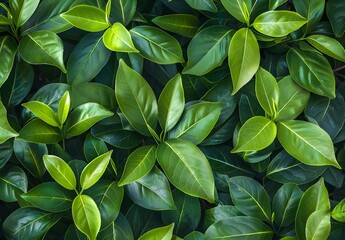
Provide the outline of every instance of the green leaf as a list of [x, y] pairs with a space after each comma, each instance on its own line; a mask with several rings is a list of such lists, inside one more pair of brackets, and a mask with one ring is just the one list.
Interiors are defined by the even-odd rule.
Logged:
[[166, 132], [170, 131], [176, 124], [179, 120], [183, 112], [185, 103], [184, 93], [183, 88], [181, 75], [177, 74], [166, 84], [162, 91], [158, 100], [158, 119], [162, 129]]
[[338, 37], [344, 36], [343, 35], [345, 31], [345, 27], [344, 24], [342, 24], [345, 20], [345, 15], [344, 17], [343, 13], [345, 10], [345, 6], [343, 2], [342, 1], [334, 0], [328, 0], [326, 6], [326, 10], [327, 16], [331, 24], [334, 34]]
[[77, 86], [82, 83], [86, 83], [90, 81], [98, 74], [108, 61], [110, 57], [111, 52], [105, 46], [102, 40], [104, 35], [101, 33], [89, 33], [82, 38], [75, 47], [70, 56], [67, 63], [67, 82], [72, 85]]
[[257, 17], [253, 23], [253, 27], [259, 32], [266, 35], [273, 37], [284, 37], [292, 32], [297, 30], [307, 23], [307, 20], [296, 12], [289, 11], [283, 10], [275, 11], [268, 11], [261, 14]]
[[233, 1], [221, 0], [221, 2], [227, 11], [235, 18], [239, 21], [243, 23], [247, 23], [247, 25], [249, 25], [249, 21], [250, 21], [247, 11], [248, 12], [251, 10], [252, 6], [252, 1], [250, 0], [237, 0]]
[[235, 206], [242, 212], [248, 216], [254, 217], [261, 220], [264, 220], [270, 223], [271, 221], [271, 206], [270, 199], [265, 189], [256, 181], [251, 178], [243, 176], [236, 177], [230, 178], [228, 183], [230, 192], [231, 198]]
[[60, 125], [56, 115], [50, 107], [44, 103], [37, 101], [32, 101], [24, 103], [21, 105], [26, 108], [32, 112], [37, 117], [48, 124], [54, 127], [59, 127]]
[[17, 139], [15, 139], [13, 144], [14, 150], [14, 152], [18, 160], [34, 177], [38, 178], [42, 178], [45, 173], [46, 170], [42, 159], [43, 155], [48, 154], [48, 149], [46, 145], [44, 144], [39, 144], [29, 143], [23, 140]]
[[291, 77], [297, 83], [304, 88], [314, 93], [319, 95], [328, 97], [333, 98], [335, 97], [335, 81], [333, 72], [331, 67], [327, 59], [320, 55], [309, 51], [304, 51], [298, 50], [291, 48], [287, 54], [287, 62]]
[[96, 240], [96, 238], [101, 226], [101, 216], [98, 208], [94, 200], [90, 196], [80, 194], [73, 200], [72, 207], [72, 214], [73, 220], [78, 229], [83, 233], [91, 240]]
[[279, 98], [278, 105], [276, 121], [292, 120], [301, 114], [306, 106], [308, 102], [310, 96], [310, 92], [301, 87], [292, 80], [290, 76], [286, 76], [278, 82], [279, 90]]
[[344, 48], [336, 39], [332, 38], [322, 35], [311, 35], [306, 38], [307, 41], [314, 47], [321, 52], [331, 57], [341, 61], [345, 62], [345, 52]]
[[228, 55], [228, 62], [230, 69], [231, 76], [233, 84], [233, 90], [232, 94], [234, 94], [241, 88], [250, 81], [255, 74], [259, 67], [260, 59], [260, 55], [259, 46], [254, 34], [249, 28], [242, 28], [236, 32], [231, 40]]
[[[63, 59], [63, 43], [59, 36], [55, 33], [51, 31], [46, 30], [42, 30], [26, 35], [20, 40], [18, 49], [21, 56], [24, 60], [30, 64], [45, 64], [55, 66], [59, 68], [62, 72], [66, 73], [66, 70]], [[31, 53], [35, 52], [35, 54]]]
[[191, 38], [194, 36], [200, 26], [200, 22], [198, 18], [194, 15], [188, 14], [171, 14], [167, 15], [164, 15], [153, 18], [155, 19], [150, 20], [161, 28], [168, 31], [179, 34], [186, 37]]
[[183, 238], [185, 240], [204, 240], [205, 238], [204, 234], [201, 234], [203, 233], [196, 231], [194, 231], [190, 233]]
[[275, 78], [267, 71], [264, 68], [260, 67], [256, 73], [255, 90], [256, 96], [261, 106], [269, 116], [275, 118], [277, 111], [276, 107], [279, 101], [279, 91], [278, 84]]
[[52, 213], [48, 213], [44, 211], [35, 208], [29, 207], [24, 208], [19, 208], [10, 214], [3, 223], [3, 228], [6, 235], [9, 239], [18, 240], [24, 239], [31, 240], [39, 239], [43, 237], [46, 233], [54, 224], [60, 220], [61, 216], [60, 214]]
[[321, 211], [316, 211], [311, 214], [308, 218], [306, 226], [306, 239], [309, 240], [313, 240], [320, 239], [318, 240], [327, 239], [331, 231], [330, 213], [329, 210], [319, 210]]
[[192, 143], [188, 141], [180, 139], [170, 139], [160, 144], [157, 149], [157, 159], [171, 183], [180, 190], [192, 196], [203, 198], [210, 202], [214, 202], [214, 180], [211, 168], [208, 161], [202, 152]]
[[5, 168], [0, 169], [0, 198], [2, 201], [9, 202], [16, 202], [17, 200], [15, 193], [16, 191], [21, 192], [26, 192], [27, 190], [28, 185], [28, 181], [27, 177], [25, 173], [20, 167], [13, 165], [7, 164]]
[[191, 6], [193, 8], [199, 10], [201, 10], [213, 12], [217, 12], [217, 7], [213, 0], [185, 0], [187, 4]]
[[240, 129], [238, 135], [238, 139], [236, 145], [232, 151], [233, 153], [247, 151], [255, 151], [263, 149], [269, 146], [274, 140], [277, 134], [277, 128], [275, 123], [269, 119], [265, 117], [259, 116], [255, 116], [246, 121]]
[[130, 31], [134, 45], [140, 52], [141, 55], [151, 61], [160, 64], [184, 63], [184, 60], [181, 47], [178, 41], [170, 35], [162, 30], [154, 27], [148, 26], [138, 26], [131, 29]]
[[83, 147], [83, 152], [87, 162], [90, 162], [95, 158], [102, 154], [103, 154], [108, 151], [108, 150], [107, 146], [103, 140], [94, 137], [90, 134], [88, 134], [85, 139]]
[[143, 135], [147, 136], [151, 136], [148, 126], [155, 130], [158, 118], [158, 110], [156, 98], [153, 91], [150, 86], [145, 80], [142, 76], [126, 65], [126, 63], [122, 60], [120, 60], [119, 67], [116, 75], [115, 88], [115, 92], [116, 98], [122, 113], [124, 114], [131, 125], [135, 130]]
[[134, 182], [130, 183], [125, 186], [127, 195], [131, 200], [140, 206], [145, 207], [143, 208], [159, 211], [176, 209], [174, 201], [170, 188], [169, 183], [166, 177], [163, 172], [156, 167], [154, 167], [148, 174]]
[[62, 159], [56, 156], [52, 155], [44, 155], [43, 157], [43, 161], [46, 168], [49, 173], [55, 181], [65, 188], [69, 190], [75, 190], [76, 188], [76, 178], [70, 166]]
[[207, 228], [211, 226], [213, 224], [219, 221], [233, 217], [240, 216], [241, 216], [244, 214], [234, 206], [228, 205], [218, 205], [218, 206], [206, 210], [205, 213], [205, 224]]
[[10, 139], [2, 144], [0, 144], [0, 169], [4, 167], [5, 165], [10, 159], [13, 153], [14, 148], [13, 147], [13, 143]]
[[211, 131], [215, 125], [219, 117], [222, 108], [221, 104], [217, 103], [207, 102], [201, 102], [186, 108], [181, 118], [177, 124], [169, 133], [169, 138], [177, 138], [187, 140], [195, 144], [201, 143], [208, 135]]
[[330, 200], [329, 200], [327, 188], [325, 187], [323, 178], [319, 178], [321, 179], [316, 183], [307, 189], [302, 196], [301, 200], [300, 200], [296, 215], [295, 222], [295, 228], [298, 238], [305, 239], [306, 237], [307, 223], [309, 218], [313, 213], [317, 211], [324, 210], [330, 212]]
[[136, 12], [137, 8], [137, 1], [127, 0], [111, 0], [111, 17], [113, 17], [116, 22], [119, 22], [126, 26], [127, 25], [131, 22]]
[[291, 121], [277, 122], [277, 129], [278, 133], [277, 136], [279, 141], [287, 152], [301, 162], [309, 165], [316, 166], [321, 166], [330, 165], [336, 167], [340, 169], [341, 168], [337, 161], [335, 157], [333, 144], [331, 139], [327, 133], [322, 129], [316, 125], [308, 122], [297, 120], [289, 120]]
[[302, 16], [306, 18], [307, 22], [302, 28], [305, 35], [311, 32], [318, 24], [323, 15], [325, 6], [325, 0], [316, 1], [310, 0], [293, 0], [293, 3], [297, 12], [298, 13]]
[[206, 231], [205, 234], [206, 239], [212, 240], [221, 239], [235, 239], [258, 240], [271, 240], [273, 236], [273, 231], [265, 224], [258, 219], [246, 216], [237, 216], [233, 217], [219, 221], [210, 226]]
[[172, 239], [173, 231], [174, 227], [174, 223], [170, 224], [170, 225], [153, 229], [143, 234], [138, 240], [168, 240]]
[[68, 89], [61, 98], [58, 105], [58, 113], [57, 111], [58, 116], [58, 120], [60, 124], [61, 127], [65, 122], [69, 113], [70, 107], [70, 95]]
[[[183, 74], [203, 75], [209, 72], [222, 64], [227, 55], [230, 42], [233, 35], [235, 31], [225, 26], [211, 26], [201, 30], [193, 37], [189, 44], [187, 48], [187, 53], [188, 61], [186, 66], [183, 70]], [[200, 48], [201, 44], [204, 47]]]
[[13, 65], [17, 49], [17, 44], [15, 40], [12, 37], [8, 36], [2, 36], [4, 37], [0, 37], [0, 53], [1, 57], [0, 60], [0, 64], [1, 68], [0, 69], [0, 87], [2, 86], [9, 76]]
[[54, 182], [45, 182], [36, 186], [28, 191], [27, 193], [21, 194], [22, 198], [29, 203], [38, 208], [50, 212], [61, 212], [69, 210], [71, 207], [74, 196], [73, 192], [67, 190], [63, 188], [58, 184]]
[[331, 215], [333, 216], [331, 217], [337, 221], [341, 222], [345, 222], [345, 198], [339, 202], [334, 208], [332, 211]]
[[117, 239], [115, 238], [126, 240], [134, 240], [133, 234], [130, 226], [127, 220], [123, 215], [122, 213], [119, 213], [118, 217], [116, 218], [115, 222], [111, 223], [110, 225], [99, 232], [98, 237], [99, 239], [104, 240], [112, 239]]
[[269, 0], [269, 10], [274, 10], [280, 6], [287, 2], [287, 0]]
[[107, 20], [106, 13], [102, 10], [96, 7], [88, 5], [85, 5], [81, 4], [83, 5], [78, 5], [61, 14], [60, 16], [67, 21], [73, 25], [73, 26], [88, 32], [98, 32], [104, 30], [110, 26], [109, 22]]
[[70, 224], [68, 228], [64, 237], [64, 240], [70, 239], [83, 240], [88, 240], [87, 236], [80, 231], [78, 229], [75, 225], [75, 224], [71, 223], [73, 224]]
[[0, 102], [0, 144], [2, 144], [6, 141], [11, 138], [16, 137], [19, 135], [10, 125], [8, 122], [7, 117], [7, 111], [5, 107], [1, 101]]
[[138, 148], [131, 153], [127, 159], [125, 167], [122, 175], [120, 180], [119, 181], [119, 186], [122, 186], [135, 181], [143, 177], [151, 171], [151, 170], [154, 166], [156, 159], [156, 147], [152, 145], [147, 145], [149, 146], [145, 146]]
[[131, 36], [127, 29], [119, 22], [115, 22], [111, 27], [106, 30], [103, 36], [103, 42], [105, 46], [109, 49], [113, 51], [126, 52], [135, 52], [135, 53], [139, 52], [135, 47], [132, 41]]
[[0, 15], [0, 25], [10, 25], [11, 24], [8, 18], [2, 15]]
[[24, 126], [21, 130], [19, 134], [19, 138], [23, 139], [28, 142], [50, 144], [58, 143], [62, 138], [59, 129], [51, 126], [41, 120], [36, 118], [31, 121]]
[[13, 18], [16, 29], [17, 29], [21, 26], [32, 16], [36, 9], [40, 1], [38, 0], [12, 0], [14, 1], [10, 1], [10, 6], [11, 14]]
[[111, 150], [99, 156], [94, 159], [89, 163], [87, 165], [83, 170], [80, 177], [80, 182], [82, 190], [85, 190], [89, 188], [97, 182], [102, 176], [106, 169], [111, 158], [111, 155], [113, 151]]
[[280, 187], [274, 196], [272, 204], [272, 210], [275, 214], [274, 222], [276, 223], [279, 228], [285, 227], [293, 223], [294, 221], [299, 202], [301, 198], [303, 193], [301, 189], [296, 185], [292, 183], [287, 183]]
[[66, 136], [69, 137], [77, 136], [83, 133], [93, 126], [93, 125], [102, 120], [113, 115], [113, 112], [107, 110], [102, 106], [99, 104], [90, 102], [82, 105], [73, 110], [69, 115], [67, 119], [65, 127], [66, 129]]

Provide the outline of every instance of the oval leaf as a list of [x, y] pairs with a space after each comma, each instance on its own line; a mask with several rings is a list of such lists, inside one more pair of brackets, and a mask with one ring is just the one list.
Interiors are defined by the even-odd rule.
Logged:
[[191, 6], [193, 8], [199, 10], [201, 10], [213, 12], [217, 12], [217, 7], [213, 0], [201, 0], [203, 1], [197, 0], [185, 0], [187, 4]]
[[0, 198], [2, 201], [9, 202], [13, 202], [17, 201], [17, 199], [15, 193], [16, 191], [21, 192], [26, 192], [27, 190], [28, 185], [28, 181], [27, 177], [25, 173], [20, 167], [8, 164], [5, 168], [0, 169]]
[[306, 38], [307, 41], [314, 47], [321, 52], [331, 57], [341, 61], [345, 62], [345, 52], [344, 48], [336, 39], [332, 38], [322, 35], [311, 35]]
[[0, 72], [0, 88], [9, 76], [13, 65], [17, 49], [17, 45], [15, 40], [11, 37], [9, 36], [5, 36], [0, 38], [0, 54], [1, 58], [0, 59], [0, 67], [1, 65]]
[[40, 1], [38, 0], [15, 0], [10, 2], [11, 15], [12, 15], [15, 25], [17, 29], [25, 23], [32, 15], [35, 11]]
[[340, 222], [345, 222], [345, 198], [337, 204], [332, 211], [332, 218]]
[[117, 22], [113, 24], [111, 28], [108, 28], [105, 32], [103, 36], [103, 42], [105, 46], [109, 49], [113, 51], [126, 52], [139, 52], [135, 47], [132, 41], [131, 36], [127, 29], [121, 24], [121, 23]]
[[250, 19], [249, 18], [249, 11], [251, 11], [252, 5], [252, 1], [250, 0], [237, 0], [233, 1], [221, 0], [221, 2], [227, 11], [235, 18], [239, 21], [243, 23], [247, 23], [248, 24]]
[[41, 102], [37, 101], [29, 101], [31, 102], [24, 103], [21, 105], [31, 111], [37, 117], [41, 119], [41, 120], [54, 127], [59, 127], [60, 125], [56, 115], [55, 114], [51, 108], [47, 105]]
[[308, 240], [323, 239], [328, 239], [328, 237], [331, 231], [331, 227], [330, 214], [329, 210], [319, 210], [321, 211], [316, 211], [311, 214], [308, 218], [306, 226], [306, 239]]
[[153, 229], [143, 234], [138, 240], [159, 240], [168, 240], [172, 239], [173, 231], [174, 227], [174, 223], [170, 224], [170, 225]]
[[16, 137], [19, 135], [10, 125], [8, 122], [7, 115], [7, 111], [5, 107], [1, 101], [0, 102], [0, 140], [0, 144], [2, 144], [6, 141], [11, 138]]
[[111, 3], [111, 17], [113, 17], [116, 22], [119, 22], [126, 26], [127, 25], [131, 22], [136, 12], [137, 8], [137, 1], [129, 0], [112, 0]]
[[46, 123], [40, 119], [35, 118], [24, 126], [21, 130], [19, 134], [19, 138], [21, 138], [28, 142], [50, 144], [58, 143], [62, 138], [59, 129], [51, 126]]
[[58, 120], [60, 124], [61, 127], [65, 122], [67, 118], [69, 112], [70, 106], [70, 96], [69, 91], [66, 91], [62, 97], [61, 98], [58, 105]]

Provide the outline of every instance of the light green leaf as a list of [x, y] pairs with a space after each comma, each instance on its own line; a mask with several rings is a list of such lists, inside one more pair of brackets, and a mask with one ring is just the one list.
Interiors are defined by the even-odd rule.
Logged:
[[88, 5], [77, 5], [65, 12], [60, 15], [61, 17], [70, 23], [74, 26], [80, 29], [90, 32], [98, 32], [104, 30], [110, 26], [109, 22], [107, 20], [106, 13], [102, 10], [96, 7]]
[[179, 120], [183, 112], [185, 103], [184, 92], [183, 88], [181, 75], [177, 74], [166, 84], [162, 91], [158, 100], [158, 119], [162, 129], [166, 132], [170, 131], [176, 124]]
[[[225, 26], [215, 25], [217, 26], [211, 26], [203, 29], [194, 36], [189, 44], [187, 48], [187, 53], [188, 61], [186, 66], [183, 70], [183, 74], [203, 75], [209, 72], [222, 64], [227, 55], [230, 41], [235, 31]], [[201, 49], [200, 46], [204, 46]]]
[[119, 22], [115, 22], [111, 27], [106, 30], [103, 36], [103, 42], [105, 46], [109, 49], [113, 51], [126, 52], [135, 52], [135, 53], [139, 52], [135, 47], [132, 41], [131, 36], [127, 29]]
[[257, 17], [253, 23], [253, 27], [259, 32], [266, 35], [273, 37], [283, 37], [287, 35], [292, 32], [297, 30], [307, 23], [307, 20], [296, 12], [289, 11], [283, 10], [279, 10], [275, 11], [268, 11], [261, 14]]
[[269, 10], [274, 10], [280, 6], [287, 2], [287, 0], [269, 0]]
[[186, 37], [191, 38], [194, 36], [200, 26], [200, 22], [198, 18], [194, 15], [188, 14], [171, 14], [167, 15], [164, 15], [153, 18], [155, 19], [150, 20], [161, 28], [168, 31], [179, 34]]
[[301, 114], [306, 106], [308, 102], [310, 96], [310, 92], [301, 87], [292, 80], [290, 76], [286, 76], [278, 82], [279, 90], [279, 98], [278, 105], [276, 121], [292, 120]]
[[304, 51], [291, 48], [287, 54], [287, 64], [290, 72], [291, 78], [301, 86], [306, 89], [314, 93], [322, 96], [326, 96], [330, 98], [335, 98], [335, 80], [333, 72], [331, 66], [326, 58], [316, 53], [308, 51]]
[[232, 151], [233, 153], [247, 151], [257, 151], [263, 149], [271, 144], [274, 140], [276, 136], [277, 132], [277, 128], [274, 122], [269, 119], [265, 117], [259, 116], [255, 116], [246, 121], [240, 129], [238, 135], [237, 144]]
[[183, 63], [184, 60], [181, 47], [178, 41], [170, 35], [162, 30], [158, 28], [153, 27], [149, 26], [138, 26], [131, 29], [130, 31], [134, 45], [140, 52], [141, 55], [151, 61], [160, 64], [164, 64]]
[[2, 15], [0, 15], [0, 25], [10, 25], [10, 22], [8, 18]]
[[102, 106], [99, 104], [90, 102], [82, 105], [73, 110], [69, 115], [67, 119], [65, 127], [66, 129], [66, 136], [69, 137], [77, 136], [83, 133], [93, 126], [96, 123], [104, 119], [113, 115], [113, 112], [107, 110]]
[[154, 166], [156, 158], [156, 147], [152, 145], [147, 145], [149, 146], [145, 146], [138, 148], [131, 153], [127, 159], [125, 167], [122, 175], [120, 180], [119, 181], [119, 186], [122, 186], [135, 181], [143, 177], [151, 171], [151, 170]]
[[331, 214], [332, 214], [332, 218], [336, 220], [337, 221], [341, 222], [345, 222], [345, 198], [337, 204], [334, 208]]
[[252, 1], [250, 0], [234, 0], [230, 1], [226, 0], [221, 0], [221, 2], [227, 11], [235, 18], [240, 22], [249, 24], [250, 20], [250, 19], [247, 13], [245, 12], [249, 12], [251, 10], [252, 6]]
[[330, 165], [336, 167], [340, 169], [341, 168], [336, 159], [335, 156], [333, 144], [331, 139], [327, 133], [317, 125], [308, 122], [297, 120], [291, 120], [277, 123], [278, 134], [277, 135], [279, 141], [287, 152], [301, 162], [309, 165], [316, 166], [321, 166]]
[[170, 224], [170, 225], [153, 229], [143, 234], [138, 240], [168, 240], [172, 239], [173, 231], [174, 227], [174, 223]]
[[17, 29], [25, 23], [32, 15], [35, 11], [40, 1], [38, 0], [14, 0], [10, 1], [10, 9], [12, 17], [13, 17], [14, 23]]
[[59, 127], [60, 125], [56, 115], [50, 107], [44, 103], [37, 101], [29, 101], [31, 102], [23, 103], [22, 106], [24, 107], [31, 111], [31, 112], [43, 121], [50, 125], [54, 127]]
[[161, 143], [157, 149], [157, 159], [171, 183], [180, 190], [192, 196], [203, 198], [210, 202], [214, 202], [214, 180], [211, 168], [208, 161], [202, 152], [191, 142], [180, 139], [171, 139]]
[[9, 202], [15, 202], [18, 200], [17, 199], [15, 194], [17, 190], [19, 193], [27, 191], [28, 183], [27, 175], [25, 173], [20, 167], [13, 165], [7, 164], [5, 168], [1, 168], [0, 171], [0, 198], [2, 201]]
[[255, 90], [256, 96], [261, 106], [269, 116], [273, 117], [273, 119], [274, 119], [277, 113], [277, 111], [276, 107], [279, 101], [279, 91], [278, 84], [276, 80], [272, 74], [261, 67], [260, 66], [258, 70], [256, 73]]
[[58, 183], [65, 188], [69, 190], [75, 190], [76, 188], [76, 178], [70, 166], [62, 159], [56, 156], [52, 155], [44, 155], [43, 157], [43, 161], [46, 168], [49, 173], [57, 183]]
[[0, 57], [1, 55], [0, 62], [0, 88], [9, 76], [12, 69], [17, 49], [17, 44], [15, 40], [12, 37], [8, 36], [2, 36], [4, 37], [0, 37]]
[[233, 90], [232, 94], [234, 94], [247, 83], [252, 79], [259, 67], [260, 59], [260, 51], [258, 43], [252, 31], [248, 28], [242, 28], [235, 33], [231, 40], [228, 55], [228, 62], [230, 69], [233, 85]]
[[328, 239], [328, 237], [331, 231], [330, 213], [329, 210], [319, 210], [321, 211], [316, 211], [311, 214], [308, 218], [306, 226], [306, 239], [309, 240], [321, 240]]
[[80, 183], [82, 190], [85, 190], [89, 188], [95, 184], [102, 176], [106, 169], [111, 158], [112, 150], [109, 151], [99, 156], [94, 159], [89, 163], [87, 165], [83, 170], [80, 177]]
[[19, 133], [19, 138], [21, 138], [25, 140], [26, 141], [36, 143], [51, 144], [58, 143], [62, 138], [61, 134], [58, 128], [51, 126], [44, 122], [40, 119], [37, 118], [32, 120], [23, 127]]
[[331, 57], [341, 61], [345, 62], [345, 52], [344, 48], [336, 39], [328, 37], [329, 36], [319, 35], [311, 35], [306, 38], [307, 41], [314, 47], [321, 52]]
[[143, 135], [147, 136], [151, 136], [148, 126], [155, 130], [158, 118], [158, 112], [157, 101], [154, 93], [150, 86], [142, 76], [126, 65], [126, 63], [122, 60], [120, 60], [119, 67], [116, 75], [115, 88], [115, 92], [116, 98], [122, 113], [124, 114], [131, 125], [135, 130]]
[[185, 0], [188, 5], [189, 5], [193, 8], [199, 10], [201, 10], [213, 12], [217, 12], [217, 7], [214, 2], [213, 0]]
[[70, 95], [68, 89], [61, 98], [58, 105], [58, 120], [61, 127], [65, 122], [69, 113], [70, 107]]
[[16, 137], [19, 135], [10, 125], [7, 118], [7, 111], [5, 107], [1, 101], [0, 102], [0, 144], [2, 144], [6, 141], [11, 138]]
[[96, 240], [96, 238], [101, 226], [101, 218], [99, 210], [94, 200], [90, 196], [80, 194], [73, 200], [72, 209], [72, 214], [73, 220], [78, 229], [83, 233], [91, 240]]
[[[63, 56], [63, 43], [59, 36], [55, 33], [47, 30], [42, 30], [23, 36], [19, 43], [19, 52], [21, 56], [24, 60], [30, 64], [45, 64], [55, 66], [59, 68], [62, 72], [66, 73], [66, 69], [64, 65]], [[31, 53], [35, 52], [35, 54]]]

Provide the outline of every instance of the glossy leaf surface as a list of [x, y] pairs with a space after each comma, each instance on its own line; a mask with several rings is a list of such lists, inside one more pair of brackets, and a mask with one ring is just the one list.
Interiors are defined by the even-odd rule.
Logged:
[[235, 18], [239, 21], [243, 23], [249, 23], [249, 13], [252, 7], [252, 1], [248, 0], [242, 0], [231, 1], [221, 0], [221, 2], [227, 11]]
[[107, 29], [103, 36], [103, 42], [105, 46], [109, 49], [113, 51], [126, 52], [138, 52], [133, 43], [129, 32], [128, 31], [121, 23], [117, 22]]
[[19, 137], [29, 142], [38, 143], [42, 143], [51, 144], [58, 143], [62, 138], [58, 128], [53, 127], [49, 125], [43, 121], [39, 119], [33, 119], [33, 120], [26, 124], [21, 130], [19, 134]]
[[17, 49], [17, 45], [15, 41], [12, 37], [8, 36], [5, 36], [0, 38], [0, 55], [2, 56], [0, 60], [0, 65], [2, 66], [0, 69], [0, 88], [9, 76], [10, 73], [14, 62], [15, 56]]
[[328, 37], [323, 35], [312, 35], [306, 38], [308, 42], [309, 43], [318, 50], [323, 53], [331, 57], [341, 61], [345, 62], [345, 52], [344, 48], [338, 41], [333, 38]]
[[18, 136], [18, 133], [12, 128], [8, 122], [7, 117], [7, 112], [5, 107], [1, 101], [0, 102], [0, 117], [1, 115], [0, 122], [0, 144], [2, 144], [7, 140], [14, 137]]
[[27, 190], [28, 185], [28, 181], [27, 177], [25, 173], [20, 167], [12, 165], [8, 165], [7, 168], [4, 168], [0, 169], [0, 194], [1, 192], [0, 198], [2, 201], [9, 202], [14, 202], [17, 200], [15, 194], [16, 191], [21, 192], [26, 192]]
[[140, 236], [139, 240], [160, 240], [167, 240], [172, 239], [174, 224], [170, 224], [170, 225], [158, 228], [156, 228], [145, 233], [141, 236]]

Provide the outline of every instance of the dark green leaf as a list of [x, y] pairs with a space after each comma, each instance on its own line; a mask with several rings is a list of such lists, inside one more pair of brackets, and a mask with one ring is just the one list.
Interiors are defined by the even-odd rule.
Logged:
[[8, 36], [4, 36], [0, 38], [0, 53], [1, 57], [0, 62], [1, 69], [0, 70], [0, 88], [9, 76], [13, 65], [17, 49], [17, 45], [15, 40], [12, 37]]
[[235, 206], [227, 205], [219, 205], [215, 207], [210, 209], [207, 209], [205, 213], [205, 224], [207, 228], [211, 226], [213, 224], [219, 221], [230, 218], [243, 215]]
[[50, 144], [58, 143], [62, 138], [59, 129], [51, 126], [41, 120], [37, 118], [31, 121], [24, 126], [21, 130], [19, 134], [19, 138], [21, 138], [28, 142]]
[[117, 238], [122, 240], [134, 240], [133, 234], [129, 224], [127, 220], [122, 214], [123, 213], [119, 213], [118, 217], [116, 218], [115, 222], [111, 223], [108, 227], [99, 232], [98, 237], [101, 240], [112, 240]]
[[2, 201], [9, 202], [13, 202], [17, 201], [15, 194], [16, 191], [21, 192], [26, 192], [27, 190], [28, 185], [28, 181], [27, 177], [25, 173], [20, 167], [12, 165], [7, 165], [7, 167], [5, 168], [0, 169], [0, 198]]
[[10, 1], [10, 8], [14, 23], [17, 29], [21, 26], [29, 19], [36, 9], [40, 1], [38, 0], [12, 0], [14, 1]]
[[74, 239], [77, 240], [88, 240], [87, 236], [85, 235], [80, 231], [78, 229], [75, 225], [76, 224], [71, 224], [68, 228], [64, 238], [64, 240]]
[[336, 0], [329, 0], [327, 1], [326, 10], [327, 16], [331, 24], [333, 31], [337, 37], [341, 37], [344, 33], [345, 29], [345, 25], [343, 24], [342, 24], [345, 20], [345, 15], [344, 17], [343, 13], [345, 10], [345, 6], [344, 2]]
[[213, 12], [217, 12], [217, 7], [214, 2], [213, 0], [186, 0], [186, 3], [192, 7], [193, 8], [199, 10], [203, 10]]
[[106, 144], [100, 139], [98, 139], [89, 134], [88, 134], [84, 142], [83, 150], [85, 158], [86, 158], [87, 162], [90, 162], [95, 158], [102, 154], [103, 154], [108, 151]]
[[13, 141], [9, 140], [1, 144], [0, 145], [0, 169], [4, 167], [4, 166], [10, 159], [13, 153]]
[[201, 234], [203, 233], [196, 231], [194, 231], [190, 233], [183, 238], [185, 240], [204, 240], [205, 238], [204, 234]]
[[130, 23], [134, 16], [137, 8], [137, 1], [127, 0], [111, 0], [111, 15], [117, 23], [118, 21], [124, 25], [128, 25]]

